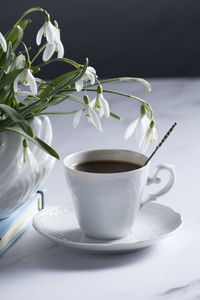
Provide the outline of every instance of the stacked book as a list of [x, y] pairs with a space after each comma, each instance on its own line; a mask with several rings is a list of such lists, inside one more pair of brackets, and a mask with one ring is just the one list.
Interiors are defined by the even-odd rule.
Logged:
[[2, 220], [0, 220], [0, 255], [1, 255], [20, 237], [30, 225], [32, 221], [32, 219], [36, 212], [37, 212], [43, 208], [44, 204], [44, 202], [43, 191], [38, 191], [35, 195], [16, 210], [15, 210], [13, 214], [7, 218]]

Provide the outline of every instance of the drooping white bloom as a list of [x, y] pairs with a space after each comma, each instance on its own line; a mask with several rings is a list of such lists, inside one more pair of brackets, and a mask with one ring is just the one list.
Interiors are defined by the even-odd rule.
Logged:
[[0, 44], [4, 52], [8, 51], [7, 50], [7, 44], [5, 39], [2, 33], [0, 31]]
[[143, 138], [140, 142], [139, 147], [143, 153], [145, 153], [150, 143], [158, 141], [157, 140], [157, 131], [155, 126], [154, 123], [152, 127], [152, 123], [151, 121], [150, 126], [147, 131]]
[[[29, 69], [24, 69], [24, 71], [18, 75], [14, 81], [14, 92], [19, 93], [17, 94], [21, 96], [34, 95], [34, 97], [37, 93], [38, 92], [37, 87], [36, 80], [32, 74], [30, 69], [28, 68]], [[20, 82], [21, 83], [25, 85], [30, 87], [30, 91], [21, 91], [19, 87]]]
[[36, 159], [34, 155], [29, 148], [28, 143], [28, 142], [25, 138], [23, 141], [23, 151], [21, 157], [19, 161], [19, 165], [18, 165], [20, 169], [21, 169], [26, 166], [31, 168], [32, 171], [36, 173], [40, 172], [39, 171], [39, 166]]
[[91, 84], [93, 85], [95, 82], [96, 77], [97, 79], [96, 71], [93, 67], [89, 66], [89, 68], [88, 66], [84, 75], [83, 75], [81, 79], [76, 82], [75, 85], [76, 89], [78, 92], [81, 91], [84, 85], [84, 80], [85, 82], [89, 80], [90, 80]]
[[98, 116], [93, 107], [93, 104], [90, 102], [86, 103], [84, 103], [84, 107], [81, 110], [77, 111], [74, 117], [73, 124], [74, 128], [76, 128], [77, 127], [79, 123], [83, 112], [84, 112], [90, 124], [91, 122], [101, 133], [102, 129], [101, 123]]
[[42, 26], [38, 32], [36, 37], [36, 41], [37, 45], [40, 45], [41, 43], [42, 38], [43, 34], [46, 38], [47, 42], [47, 44], [43, 53], [43, 61], [47, 61], [51, 58], [55, 51], [59, 52], [58, 53], [57, 57], [61, 59], [64, 55], [64, 48], [62, 43], [60, 39], [60, 30], [49, 21], [46, 21], [44, 25]]
[[58, 32], [58, 35], [59, 39], [55, 39], [54, 43], [50, 44], [49, 42], [47, 45], [43, 53], [43, 61], [47, 61], [51, 58], [55, 51], [59, 53], [58, 54], [57, 57], [59, 58], [63, 58], [64, 54], [64, 48], [62, 43], [60, 39], [60, 35], [59, 28], [58, 30], [55, 26], [55, 30], [59, 31]]
[[36, 41], [37, 45], [40, 45], [41, 43], [42, 38], [43, 34], [45, 36], [48, 43], [49, 44], [54, 44], [54, 42], [59, 40], [60, 38], [59, 32], [57, 28], [49, 21], [51, 20], [47, 21], [43, 25], [38, 32], [36, 37]]
[[104, 97], [102, 92], [100, 93], [97, 92], [97, 94], [96, 98], [91, 101], [91, 104], [92, 102], [94, 108], [99, 112], [99, 117], [101, 118], [104, 114], [108, 119], [110, 116], [110, 110], [109, 105], [107, 101]]
[[138, 145], [139, 145], [141, 141], [146, 133], [150, 125], [150, 121], [146, 114], [141, 114], [139, 118], [130, 123], [125, 132], [125, 138], [126, 140], [132, 136], [134, 133], [135, 139], [136, 141]]

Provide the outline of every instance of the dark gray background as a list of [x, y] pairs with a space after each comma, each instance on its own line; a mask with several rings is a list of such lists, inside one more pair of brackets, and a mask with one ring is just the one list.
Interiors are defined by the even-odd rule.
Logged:
[[[149, 0], [102, 0], [98, 1], [94, 0], [28, 0], [2, 0], [1, 5], [0, 32], [5, 33], [15, 20], [23, 11], [31, 6], [39, 5], [48, 10], [53, 18], [59, 21], [59, 25], [61, 29], [61, 36], [65, 49], [65, 56], [82, 63], [87, 56], [90, 60], [90, 65], [94, 66], [98, 72], [99, 76], [103, 78], [119, 76], [155, 77], [200, 76], [200, 1], [196, 0], [157, 0], [153, 1]], [[35, 47], [35, 35], [43, 23], [43, 18], [41, 14], [37, 12], [29, 16], [33, 20], [25, 35], [25, 39], [28, 45]], [[65, 65], [59, 63], [46, 68], [40, 76], [48, 78], [54, 77], [67, 70]]]

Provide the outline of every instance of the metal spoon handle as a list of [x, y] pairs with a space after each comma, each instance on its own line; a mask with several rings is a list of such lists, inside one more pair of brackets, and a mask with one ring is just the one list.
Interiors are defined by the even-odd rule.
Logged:
[[150, 160], [155, 154], [157, 151], [162, 145], [171, 133], [176, 125], [178, 124], [175, 122], [165, 135], [161, 141], [150, 156], [145, 163], [144, 166], [147, 165]]

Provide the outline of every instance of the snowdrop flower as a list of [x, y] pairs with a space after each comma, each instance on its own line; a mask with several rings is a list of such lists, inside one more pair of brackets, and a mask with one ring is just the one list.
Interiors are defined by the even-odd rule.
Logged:
[[157, 131], [155, 125], [155, 121], [152, 120], [150, 124], [150, 126], [147, 131], [143, 138], [140, 142], [140, 145], [139, 146], [142, 152], [145, 153], [148, 147], [151, 142], [156, 142], [157, 140]]
[[39, 171], [39, 167], [37, 161], [35, 157], [29, 148], [29, 145], [27, 139], [24, 139], [23, 142], [23, 152], [19, 162], [19, 167], [20, 169], [26, 166], [25, 164], [30, 167], [32, 171], [38, 173]]
[[99, 115], [100, 119], [104, 114], [108, 119], [110, 116], [110, 110], [109, 105], [107, 101], [104, 97], [103, 94], [103, 90], [101, 86], [99, 85], [97, 89], [97, 94], [96, 98], [91, 101], [91, 104], [92, 102], [94, 108], [98, 111], [99, 111]]
[[142, 105], [141, 108], [141, 113], [139, 118], [130, 123], [125, 132], [125, 138], [126, 140], [132, 136], [134, 134], [138, 146], [146, 133], [150, 125], [150, 121], [146, 114], [146, 109], [144, 105]]
[[47, 40], [47, 45], [43, 53], [43, 61], [47, 61], [51, 58], [55, 51], [59, 52], [58, 53], [57, 57], [61, 59], [64, 55], [64, 48], [62, 43], [60, 39], [60, 31], [58, 27], [58, 25], [56, 21], [54, 21], [56, 26], [53, 25], [50, 21], [49, 17], [48, 15], [48, 19], [38, 32], [36, 37], [36, 41], [37, 45], [40, 45], [41, 43], [42, 38], [43, 34], [46, 38]]
[[5, 39], [2, 33], [0, 31], [0, 44], [4, 52], [8, 51], [7, 50], [7, 44]]
[[62, 43], [59, 39], [58, 41], [56, 41], [52, 44], [47, 44], [43, 53], [43, 61], [47, 61], [51, 58], [55, 51], [59, 53], [58, 54], [57, 57], [59, 58], [63, 58], [64, 54], [64, 48]]
[[58, 27], [54, 27], [54, 30], [57, 31], [56, 34], [55, 39], [53, 44], [48, 43], [43, 53], [43, 61], [47, 61], [51, 58], [55, 51], [58, 52], [57, 58], [63, 58], [64, 54], [64, 48], [62, 43], [60, 39], [60, 30], [56, 21], [54, 21], [57, 26]]
[[102, 127], [98, 116], [93, 107], [92, 103], [90, 101], [89, 103], [89, 98], [86, 94], [84, 97], [84, 108], [80, 110], [75, 114], [73, 122], [74, 127], [75, 129], [78, 125], [79, 124], [82, 113], [85, 112], [85, 114], [88, 119], [89, 123], [92, 123], [100, 132], [102, 131]]
[[38, 46], [41, 44], [42, 36], [44, 35], [46, 38], [48, 44], [54, 44], [54, 42], [59, 40], [60, 38], [59, 32], [57, 28], [50, 22], [50, 18], [49, 20], [45, 21], [44, 25], [41, 27], [37, 34], [36, 38], [36, 42]]
[[96, 77], [97, 79], [96, 71], [93, 67], [89, 66], [89, 68], [88, 66], [84, 75], [83, 75], [81, 79], [76, 82], [75, 85], [76, 89], [78, 92], [82, 90], [84, 83], [84, 81], [86, 81], [90, 80], [91, 84], [93, 85], [95, 82]]
[[[18, 93], [18, 95], [24, 96], [31, 95], [35, 96], [37, 93], [37, 87], [36, 80], [32, 74], [30, 69], [28, 68], [27, 68], [18, 75], [14, 81], [14, 92]], [[30, 91], [21, 91], [19, 87], [20, 82], [21, 83], [25, 85], [30, 87]]]

